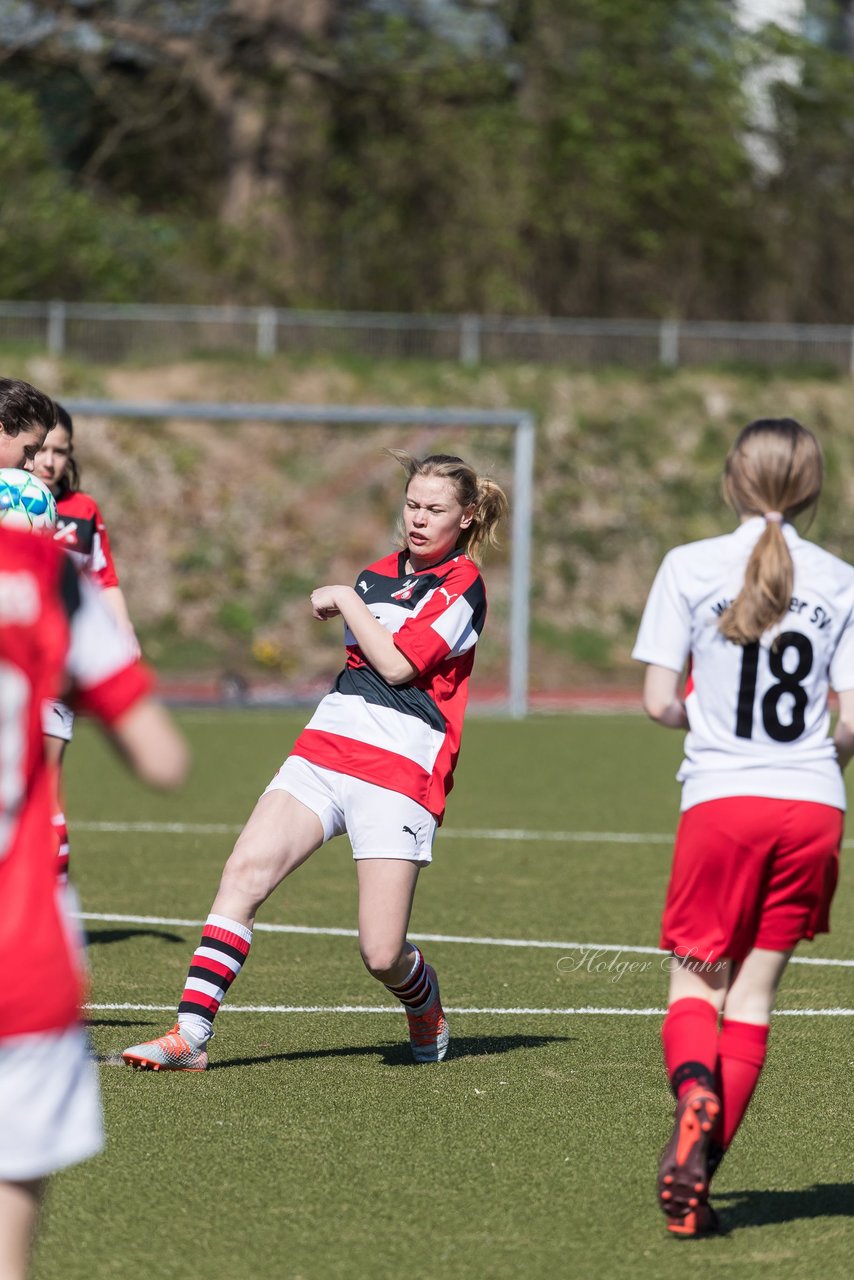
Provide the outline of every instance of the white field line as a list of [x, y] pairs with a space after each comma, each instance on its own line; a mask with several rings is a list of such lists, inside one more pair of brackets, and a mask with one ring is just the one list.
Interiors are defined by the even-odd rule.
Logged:
[[[594, 960], [597, 954], [612, 952], [663, 956], [667, 953], [657, 948], [624, 944], [612, 944], [572, 941], [555, 941], [409, 932], [408, 937], [415, 941], [536, 949], [584, 952], [586, 957], [584, 964]], [[190, 928], [201, 928], [205, 921], [192, 919], [89, 912], [82, 912], [78, 914], [81, 920]], [[335, 927], [318, 927], [282, 924], [255, 923], [254, 931], [288, 934], [358, 938], [358, 930]], [[835, 967], [854, 968], [854, 960], [794, 957], [791, 963]]]
[[[658, 843], [673, 844], [673, 834], [657, 833], [553, 831], [544, 831], [521, 829], [464, 829], [442, 828], [439, 834], [442, 838], [525, 842], [633, 844]], [[244, 828], [238, 824], [216, 823], [193, 823], [80, 821], [73, 823], [73, 830], [114, 833], [134, 832], [179, 835], [237, 835]]]
[[[660, 833], [541, 830], [523, 829], [443, 828], [438, 833], [439, 838], [459, 840], [470, 839], [479, 840], [584, 844], [673, 844], [674, 833]], [[132, 832], [175, 835], [238, 835], [243, 829], [242, 824], [212, 823], [85, 821], [73, 821], [73, 830], [108, 833], [123, 833]], [[843, 842], [843, 848], [854, 848], [854, 838]]]
[[[662, 1016], [667, 1011], [663, 1008], [632, 1008], [587, 1006], [559, 1008], [521, 1007], [460, 1007], [448, 1006], [445, 1012], [456, 1015], [551, 1016], [561, 1017], [586, 1015], [603, 1016]], [[224, 1004], [218, 1014], [360, 1014], [402, 1014], [401, 1006], [339, 1005], [335, 1006], [305, 1005], [239, 1006]], [[153, 1012], [174, 1013], [174, 1005], [137, 1004], [131, 1003], [89, 1003], [83, 1009], [92, 1012]], [[839, 1017], [854, 1017], [854, 1009], [837, 1007], [825, 1009], [807, 1009], [775, 1010], [773, 1016], [814, 1017], [824, 1016]]]

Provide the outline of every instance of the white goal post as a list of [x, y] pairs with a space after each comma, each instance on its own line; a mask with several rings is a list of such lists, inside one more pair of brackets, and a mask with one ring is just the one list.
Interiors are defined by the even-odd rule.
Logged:
[[508, 698], [507, 710], [514, 719], [526, 716], [528, 699], [528, 651], [532, 538], [535, 425], [533, 414], [520, 410], [431, 409], [410, 407], [225, 403], [189, 402], [141, 403], [63, 397], [63, 404], [74, 417], [201, 420], [216, 422], [263, 422], [298, 425], [385, 426], [417, 427], [429, 429], [503, 427], [513, 431], [513, 489], [511, 495], [511, 541]]

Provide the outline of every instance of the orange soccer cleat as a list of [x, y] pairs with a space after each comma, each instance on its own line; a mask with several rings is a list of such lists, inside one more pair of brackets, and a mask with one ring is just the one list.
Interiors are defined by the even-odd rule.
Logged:
[[142, 1070], [199, 1071], [205, 1070], [208, 1064], [208, 1056], [205, 1047], [193, 1043], [181, 1030], [177, 1022], [171, 1031], [156, 1039], [129, 1047], [123, 1052], [122, 1059], [131, 1066]]

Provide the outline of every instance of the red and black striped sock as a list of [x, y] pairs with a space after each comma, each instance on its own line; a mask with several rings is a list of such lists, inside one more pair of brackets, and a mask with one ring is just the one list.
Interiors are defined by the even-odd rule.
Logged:
[[386, 985], [387, 989], [408, 1008], [416, 1012], [429, 1005], [434, 998], [435, 990], [430, 973], [427, 967], [422, 954], [418, 948], [413, 947], [412, 967], [405, 981], [399, 986]]
[[214, 1018], [234, 979], [240, 971], [248, 955], [252, 939], [252, 931], [238, 921], [211, 913], [205, 923], [200, 943], [193, 956], [178, 1011], [178, 1019], [182, 1029], [186, 1026], [196, 1041], [210, 1038]]

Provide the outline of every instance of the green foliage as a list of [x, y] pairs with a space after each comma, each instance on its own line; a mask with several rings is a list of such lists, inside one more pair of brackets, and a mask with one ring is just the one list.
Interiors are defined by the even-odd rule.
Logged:
[[243, 637], [251, 636], [257, 624], [257, 620], [253, 612], [245, 604], [234, 600], [226, 600], [220, 606], [217, 613], [217, 620], [224, 630], [235, 635]]
[[824, 47], [777, 33], [775, 43], [781, 56], [796, 60], [801, 77], [793, 83], [779, 82], [776, 93], [780, 171], [764, 196], [767, 212], [781, 228], [773, 244], [775, 262], [787, 305], [794, 318], [850, 323], [854, 308], [854, 263], [852, 259], [852, 229], [854, 225], [854, 59]]
[[335, 298], [340, 304], [445, 310], [585, 312], [686, 312], [702, 301], [708, 275], [738, 272], [745, 247], [739, 209], [746, 204], [750, 175], [740, 136], [743, 121], [740, 47], [722, 0], [673, 6], [672, 0], [626, 5], [623, 0], [534, 0], [509, 60], [473, 60], [424, 37], [415, 45], [411, 31], [395, 21], [354, 41], [341, 93], [331, 97], [323, 176], [315, 198], [320, 254], [336, 261]]
[[740, 83], [740, 42], [730, 23], [730, 6], [714, 0], [688, 4], [659, 0], [626, 4], [624, 0], [580, 0], [569, 7], [558, 0], [538, 0], [526, 57], [526, 108], [535, 140], [531, 163], [533, 231], [538, 243], [542, 290], [548, 290], [549, 310], [607, 312], [618, 300], [622, 313], [693, 311], [708, 272], [726, 269], [726, 256], [738, 257], [736, 212], [750, 175], [740, 138], [744, 112]]
[[164, 222], [141, 216], [131, 202], [115, 202], [103, 208], [87, 193], [75, 189], [53, 161], [38, 108], [30, 96], [7, 85], [0, 85], [0, 172], [3, 176], [4, 198], [0, 203], [0, 296], [7, 298], [36, 298], [51, 297], [123, 300], [154, 296], [162, 257], [175, 249], [175, 235]]
[[[198, 6], [192, 57], [184, 61], [162, 5], [139, 6], [140, 49], [124, 46], [109, 22], [109, 6], [90, 6], [69, 24], [89, 53], [70, 63], [66, 46], [45, 41], [11, 53], [0, 105], [0, 154], [5, 186], [0, 226], [0, 296], [177, 299], [365, 309], [850, 321], [854, 308], [854, 60], [839, 51], [838, 15], [825, 23], [825, 43], [793, 37], [771, 25], [748, 37], [735, 24], [729, 0], [510, 0], [489, 8], [494, 40], [463, 37], [473, 6], [381, 6], [362, 3], [294, 7], [293, 24], [268, 23], [250, 7], [233, 30], [228, 6]], [[763, 125], [771, 168], [756, 167], [747, 155], [759, 84], [775, 86], [775, 113]]]

